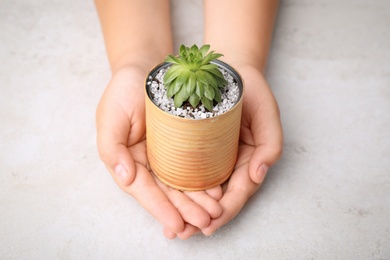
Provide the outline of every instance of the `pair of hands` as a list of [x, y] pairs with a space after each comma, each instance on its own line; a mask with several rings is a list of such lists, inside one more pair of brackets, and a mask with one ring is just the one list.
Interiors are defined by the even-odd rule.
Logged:
[[145, 126], [145, 106], [144, 83], [147, 71], [135, 66], [123, 68], [114, 73], [112, 78], [103, 95], [97, 110], [97, 126], [98, 148], [100, 156], [113, 178], [120, 188], [131, 195], [152, 215], [164, 226], [163, 232], [166, 237], [172, 239], [177, 237], [185, 239], [199, 232], [210, 235], [235, 217], [250, 198], [260, 186], [268, 170], [281, 156], [283, 138], [278, 107], [270, 89], [261, 73], [253, 67], [241, 65], [238, 69], [244, 80], [245, 87], [238, 159], [234, 172], [227, 183], [209, 190], [196, 192], [181, 192], [170, 188], [160, 182], [149, 169], [146, 153]]

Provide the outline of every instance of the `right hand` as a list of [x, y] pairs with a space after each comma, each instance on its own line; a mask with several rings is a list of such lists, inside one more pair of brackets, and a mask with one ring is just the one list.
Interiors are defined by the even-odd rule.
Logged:
[[148, 168], [148, 162], [146, 154], [145, 117], [145, 104], [144, 83], [146, 71], [138, 67], [126, 67], [115, 72], [99, 103], [96, 116], [97, 130], [97, 140], [99, 155], [119, 187], [131, 195], [153, 216], [164, 226], [164, 235], [168, 238], [175, 238], [177, 233], [182, 238], [189, 237], [185, 234], [193, 234], [194, 230], [198, 230], [208, 226], [212, 218], [218, 217], [223, 211], [218, 202], [222, 194], [218, 189], [202, 192], [193, 193], [192, 196], [188, 196], [179, 191], [167, 187], [156, 179]]

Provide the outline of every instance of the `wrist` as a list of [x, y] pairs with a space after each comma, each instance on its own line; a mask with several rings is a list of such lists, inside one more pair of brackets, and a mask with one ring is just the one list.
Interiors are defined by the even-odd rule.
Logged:
[[117, 60], [110, 63], [112, 74], [116, 74], [119, 71], [131, 69], [135, 69], [140, 70], [144, 72], [146, 72], [150, 71], [152, 67], [164, 61], [165, 56], [163, 55], [155, 55], [150, 53], [146, 53], [144, 54], [140, 53], [136, 55], [130, 55], [124, 56]]
[[263, 74], [263, 73], [265, 69], [265, 58], [263, 57], [259, 57], [254, 54], [236, 51], [220, 51], [224, 56], [220, 58], [223, 61], [229, 64], [235, 68], [239, 70], [244, 68], [247, 69], [247, 68], [254, 69], [258, 71]]

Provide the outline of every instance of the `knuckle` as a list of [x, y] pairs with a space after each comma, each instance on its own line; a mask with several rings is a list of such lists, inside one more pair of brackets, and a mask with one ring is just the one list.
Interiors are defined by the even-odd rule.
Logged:
[[283, 145], [280, 141], [280, 143], [274, 145], [272, 149], [270, 154], [272, 154], [272, 158], [273, 156], [275, 162], [279, 160], [282, 156], [283, 152]]
[[97, 147], [98, 151], [98, 153], [100, 160], [101, 160], [105, 163], [107, 163], [110, 161], [111, 155], [110, 157], [111, 153], [109, 148], [108, 150], [107, 147], [105, 145], [101, 144], [98, 143]]

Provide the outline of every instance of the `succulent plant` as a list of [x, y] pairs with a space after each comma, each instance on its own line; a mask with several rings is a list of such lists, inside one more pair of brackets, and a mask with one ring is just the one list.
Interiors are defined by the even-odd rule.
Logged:
[[214, 99], [217, 103], [221, 102], [221, 90], [227, 83], [217, 65], [210, 62], [224, 55], [210, 51], [209, 53], [210, 45], [204, 45], [200, 48], [196, 45], [189, 47], [181, 45], [179, 52], [179, 56], [168, 55], [165, 61], [172, 63], [172, 64], [166, 72], [163, 80], [166, 88], [168, 99], [173, 97], [175, 107], [177, 108], [182, 106], [184, 102], [188, 101], [192, 107], [197, 107], [201, 101], [205, 108], [211, 111], [213, 107]]

